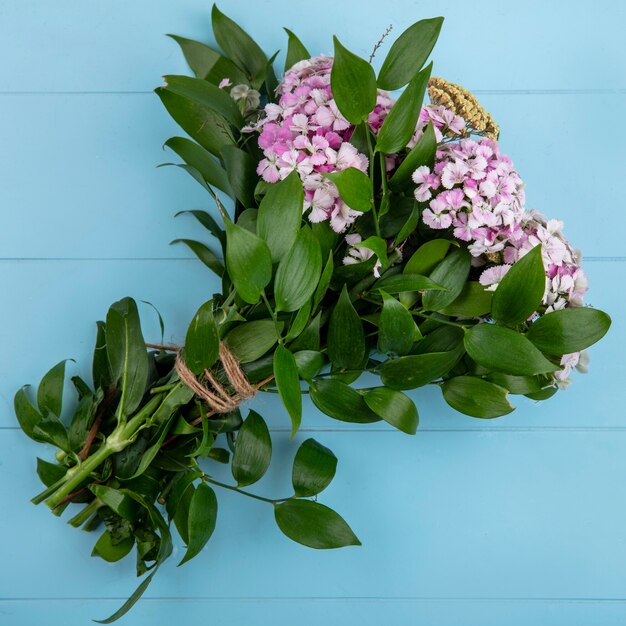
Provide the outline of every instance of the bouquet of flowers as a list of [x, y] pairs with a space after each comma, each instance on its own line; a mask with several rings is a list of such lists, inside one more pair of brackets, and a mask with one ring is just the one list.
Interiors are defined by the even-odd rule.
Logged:
[[[221, 291], [197, 310], [181, 346], [145, 343], [135, 302], [128, 297], [112, 305], [104, 322], [98, 322], [92, 381], [72, 378], [78, 397], [69, 416], [62, 415], [65, 362], [56, 365], [41, 380], [33, 403], [25, 387], [15, 396], [15, 410], [22, 429], [31, 439], [58, 447], [54, 463], [37, 459], [37, 471], [46, 489], [32, 500], [60, 515], [70, 503], [83, 503], [69, 524], [101, 532], [92, 554], [117, 562], [136, 547], [138, 576], [146, 576], [127, 602], [103, 624], [121, 617], [139, 598], [172, 550], [171, 523], [187, 546], [181, 564], [196, 556], [211, 537], [218, 516], [215, 487], [235, 491], [271, 506], [279, 529], [292, 540], [314, 548], [336, 548], [360, 543], [342, 516], [314, 499], [333, 479], [338, 459], [314, 438], [305, 440], [294, 455], [291, 495], [273, 500], [248, 490], [269, 467], [273, 444], [263, 416], [241, 405], [260, 391], [280, 394], [295, 436], [302, 421], [302, 393], [331, 419], [366, 424], [382, 420], [410, 435], [418, 428], [418, 408], [405, 391], [436, 384], [450, 407], [475, 418], [493, 418], [513, 412], [510, 394], [544, 401], [569, 383], [571, 369], [586, 369], [586, 349], [608, 332], [610, 316], [582, 304], [588, 284], [577, 253], [562, 234], [562, 223], [526, 208], [521, 176], [498, 145], [499, 126], [468, 90], [431, 75], [432, 63], [426, 66], [444, 19], [426, 19], [413, 24], [391, 45], [377, 77], [371, 64], [334, 40], [334, 56], [313, 56], [289, 29], [284, 77], [278, 82], [273, 63], [245, 31], [213, 6], [212, 17], [217, 50], [196, 41], [175, 37], [196, 77], [168, 76], [156, 92], [169, 113], [189, 137], [171, 137], [165, 144], [182, 159], [181, 165], [211, 196], [216, 212], [191, 211], [211, 241], [182, 240], [221, 280]], [[215, 480], [210, 463], [230, 463], [234, 485]], [[367, 388], [359, 381], [368, 372]]]

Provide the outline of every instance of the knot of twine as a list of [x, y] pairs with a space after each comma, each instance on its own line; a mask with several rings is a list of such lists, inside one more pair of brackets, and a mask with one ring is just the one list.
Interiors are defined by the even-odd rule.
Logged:
[[214, 413], [219, 414], [228, 413], [238, 408], [243, 401], [252, 398], [257, 392], [256, 388], [251, 385], [241, 368], [239, 362], [223, 342], [219, 344], [219, 355], [227, 378], [235, 393], [231, 395], [228, 391], [216, 378], [210, 370], [205, 369], [200, 379], [189, 369], [179, 349], [176, 356], [175, 367], [181, 381], [192, 390], [195, 394], [206, 402]]
[[182, 347], [148, 344], [148, 347], [167, 350], [176, 352], [175, 368], [180, 380], [200, 398], [208, 404], [211, 410], [210, 414], [221, 414], [228, 413], [238, 408], [242, 402], [255, 396], [258, 389], [250, 384], [237, 359], [223, 342], [219, 344], [219, 356], [228, 382], [234, 391], [232, 395], [208, 368], [200, 376], [196, 376], [188, 367], [182, 354]]

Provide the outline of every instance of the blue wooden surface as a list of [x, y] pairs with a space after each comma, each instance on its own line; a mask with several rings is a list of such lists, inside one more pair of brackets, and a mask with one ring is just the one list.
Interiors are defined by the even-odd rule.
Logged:
[[[435, 73], [473, 88], [503, 127], [502, 140], [527, 184], [529, 204], [566, 222], [566, 234], [585, 252], [591, 285], [589, 302], [613, 314], [612, 334], [592, 350], [592, 369], [565, 392], [538, 407], [525, 399], [511, 415], [487, 423], [454, 414], [432, 388], [413, 393], [421, 414], [420, 432], [413, 439], [384, 426], [352, 427], [327, 419], [307, 404], [299, 441], [312, 434], [340, 456], [338, 476], [323, 498], [350, 521], [365, 546], [336, 552], [311, 552], [281, 537], [263, 504], [220, 493], [220, 515], [214, 539], [203, 555], [180, 570], [169, 563], [125, 624], [206, 622], [237, 626], [344, 624], [348, 626], [392, 625], [569, 626], [626, 624], [626, 478], [625, 297], [626, 259], [622, 232], [626, 82], [622, 29], [626, 10], [619, 0], [556, 2], [484, 2], [387, 0], [383, 10], [357, 0], [320, 0], [308, 6], [285, 0], [224, 0], [219, 7], [248, 27], [269, 52], [286, 46], [279, 26], [291, 26], [314, 52], [329, 51], [331, 29], [356, 51], [365, 54], [390, 21], [398, 34], [414, 20], [440, 12], [447, 19], [435, 56]], [[88, 557], [95, 537], [73, 530], [27, 499], [39, 489], [33, 458], [43, 450], [16, 430], [11, 408], [13, 392], [24, 382], [36, 382], [49, 365], [67, 356], [78, 360], [72, 372], [86, 372], [97, 320], [113, 300], [127, 294], [155, 303], [166, 319], [166, 339], [179, 340], [192, 313], [218, 285], [184, 249], [167, 246], [174, 237], [199, 234], [192, 220], [172, 217], [177, 210], [209, 207], [205, 193], [179, 170], [154, 167], [172, 158], [160, 146], [175, 128], [151, 92], [161, 74], [186, 71], [174, 43], [162, 35], [169, 32], [210, 40], [208, 3], [200, 0], [62, 1], [4, 0], [0, 3], [0, 182], [0, 291], [3, 295], [0, 334], [0, 625], [27, 626], [35, 623], [81, 625], [112, 612], [134, 583], [132, 562], [107, 565]], [[276, 460], [258, 489], [278, 496], [286, 490], [295, 443], [287, 441], [288, 418], [273, 396], [254, 400], [273, 430]], [[158, 339], [158, 324], [151, 308], [141, 308], [147, 337]]]

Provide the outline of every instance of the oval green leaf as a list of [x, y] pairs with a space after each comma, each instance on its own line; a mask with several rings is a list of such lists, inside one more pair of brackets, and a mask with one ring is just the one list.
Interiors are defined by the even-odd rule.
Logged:
[[430, 291], [425, 294], [423, 298], [423, 305], [426, 310], [435, 311], [441, 310], [453, 302], [460, 295], [467, 280], [469, 274], [471, 263], [470, 253], [464, 249], [459, 249], [454, 251], [441, 261], [433, 271], [430, 276], [433, 281], [443, 286], [447, 291]]
[[514, 409], [507, 399], [508, 390], [504, 388], [480, 378], [469, 376], [458, 376], [444, 382], [442, 388], [444, 399], [454, 409], [464, 414], [474, 417], [491, 419], [511, 413]]
[[237, 359], [242, 363], [248, 363], [257, 360], [275, 345], [278, 340], [276, 326], [273, 320], [264, 319], [266, 320], [255, 320], [238, 325], [226, 335], [224, 342]]
[[379, 387], [366, 392], [364, 395], [365, 402], [372, 411], [381, 417], [387, 422], [396, 428], [408, 434], [415, 434], [417, 429], [419, 418], [417, 409], [413, 401], [400, 391], [384, 387]]
[[365, 338], [362, 323], [359, 316], [353, 306], [347, 291], [345, 283], [339, 298], [331, 314], [328, 331], [328, 353], [331, 363], [338, 369], [358, 369], [361, 365], [365, 356]]
[[194, 492], [190, 503], [188, 517], [188, 543], [186, 552], [183, 558], [178, 565], [182, 565], [193, 558], [201, 551], [208, 541], [213, 533], [216, 523], [218, 505], [216, 496], [213, 489], [205, 483], [200, 483]]
[[409, 352], [415, 340], [417, 331], [416, 325], [410, 312], [397, 300], [381, 290], [381, 294], [383, 299], [383, 305], [378, 324], [379, 328], [378, 339], [378, 349], [382, 354], [391, 353], [403, 355]]
[[270, 435], [266, 424], [262, 417], [252, 409], [241, 427], [237, 436], [231, 467], [232, 473], [239, 487], [249, 485], [256, 482], [264, 475], [268, 468], [271, 460], [272, 446]]
[[343, 170], [335, 172], [322, 174], [335, 184], [340, 195], [345, 204], [356, 211], [365, 212], [369, 211], [372, 206], [372, 181], [365, 173], [354, 167], [350, 167]]
[[283, 404], [289, 415], [292, 427], [291, 434], [292, 439], [300, 427], [302, 416], [302, 396], [297, 365], [294, 356], [288, 349], [281, 345], [278, 345], [274, 353], [273, 362], [273, 366], [276, 385]]
[[364, 401], [363, 396], [350, 386], [337, 379], [317, 380], [310, 390], [310, 397], [317, 408], [328, 416], [341, 421], [356, 423], [370, 423], [380, 421], [380, 417], [371, 410]]
[[338, 460], [331, 450], [321, 444], [311, 437], [303, 442], [296, 453], [292, 470], [292, 482], [296, 497], [309, 497], [317, 495], [329, 485], [335, 474]]
[[192, 372], [197, 375], [214, 365], [219, 356], [219, 337], [216, 323], [213, 314], [213, 301], [209, 300], [199, 308], [187, 330], [185, 344], [185, 360], [187, 365]]

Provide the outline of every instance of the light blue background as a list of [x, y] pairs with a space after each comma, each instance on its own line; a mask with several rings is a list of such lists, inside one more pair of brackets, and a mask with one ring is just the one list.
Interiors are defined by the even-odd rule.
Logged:
[[[266, 506], [230, 493], [220, 493], [220, 516], [213, 540], [201, 556], [177, 572], [176, 553], [124, 624], [206, 623], [227, 626], [291, 625], [402, 626], [569, 626], [626, 624], [626, 370], [624, 210], [626, 66], [623, 39], [624, 3], [618, 0], [564, 1], [440, 0], [436, 2], [339, 0], [222, 0], [219, 7], [246, 27], [270, 54], [286, 44], [280, 25], [291, 27], [314, 52], [330, 52], [333, 31], [348, 47], [365, 56], [390, 22], [396, 36], [415, 20], [441, 13], [447, 18], [435, 55], [435, 73], [473, 89], [503, 127], [502, 142], [526, 182], [529, 204], [566, 222], [566, 234], [584, 251], [591, 284], [589, 302], [610, 312], [615, 322], [609, 336], [592, 351], [592, 372], [540, 407], [524, 400], [512, 415], [488, 423], [452, 413], [433, 389], [414, 393], [421, 415], [420, 431], [412, 438], [384, 427], [352, 428], [318, 414], [307, 402], [300, 440], [312, 435], [338, 453], [340, 470], [322, 500], [341, 511], [364, 543], [363, 547], [325, 553], [308, 550], [281, 537]], [[135, 585], [132, 561], [109, 565], [88, 557], [96, 537], [74, 530], [27, 500], [39, 489], [33, 458], [47, 452], [18, 432], [12, 412], [12, 395], [23, 382], [36, 383], [47, 368], [64, 357], [77, 358], [71, 372], [87, 372], [95, 326], [113, 300], [128, 294], [155, 304], [166, 318], [166, 338], [178, 342], [192, 314], [218, 285], [183, 248], [167, 246], [171, 238], [201, 235], [191, 219], [172, 217], [177, 210], [209, 207], [205, 193], [184, 172], [154, 166], [173, 157], [161, 151], [162, 141], [178, 131], [152, 93], [162, 74], [187, 72], [171, 33], [210, 41], [209, 0], [58, 0], [0, 0], [0, 293], [2, 297], [0, 341], [0, 625], [81, 625], [112, 612]], [[272, 398], [260, 397], [254, 403], [272, 425], [276, 461], [258, 489], [267, 494], [286, 494], [295, 444], [287, 441], [288, 417]], [[157, 341], [159, 330], [152, 310], [142, 308], [146, 336]]]

